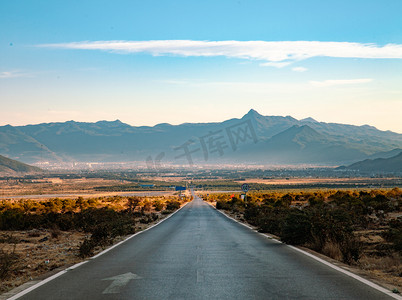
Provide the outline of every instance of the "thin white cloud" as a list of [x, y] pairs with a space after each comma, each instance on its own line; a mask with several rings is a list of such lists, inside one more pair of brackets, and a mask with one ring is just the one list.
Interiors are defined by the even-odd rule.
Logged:
[[261, 65], [268, 66], [283, 67], [293, 62], [315, 57], [354, 58], [377, 59], [402, 59], [402, 44], [389, 44], [382, 46], [371, 44], [344, 42], [297, 41], [276, 41], [272, 42], [264, 41], [206, 41], [184, 40], [151, 40], [149, 41], [91, 41], [37, 45], [40, 47], [70, 49], [101, 50], [119, 53], [148, 53], [154, 56], [170, 55], [188, 57], [205, 57], [222, 56], [230, 58], [234, 58], [264, 61]]
[[18, 71], [2, 71], [4, 72], [0, 72], [0, 79], [18, 78], [21, 77], [27, 77], [31, 76], [29, 74]]
[[368, 83], [373, 81], [373, 79], [369, 78], [362, 78], [360, 79], [346, 79], [334, 80], [314, 81], [310, 81], [310, 84], [317, 87], [325, 87], [343, 85], [348, 85], [361, 84]]
[[336, 86], [348, 86], [366, 84], [374, 81], [370, 78], [359, 78], [357, 79], [341, 79], [318, 81], [307, 81], [300, 83], [278, 82], [258, 82], [236, 81], [213, 81], [172, 79], [174, 80], [158, 80], [158, 82], [173, 86], [179, 86], [193, 88], [214, 88], [235, 91], [239, 91], [253, 93], [263, 93], [272, 92], [285, 93], [289, 92], [293, 93], [309, 92], [316, 88], [324, 88]]
[[287, 66], [293, 63], [291, 61], [287, 61], [285, 62], [271, 62], [261, 63], [260, 66], [266, 66], [271, 67], [282, 68]]
[[180, 85], [184, 85], [190, 83], [186, 80], [159, 80], [156, 82], [167, 83], [165, 84]]
[[304, 72], [308, 70], [307, 68], [303, 67], [296, 67], [292, 68], [292, 71], [299, 72]]

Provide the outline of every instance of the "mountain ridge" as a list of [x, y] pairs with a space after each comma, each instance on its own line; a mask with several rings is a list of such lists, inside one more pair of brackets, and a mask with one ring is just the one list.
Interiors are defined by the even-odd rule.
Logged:
[[387, 158], [365, 159], [367, 160], [360, 161], [345, 167], [340, 167], [339, 169], [355, 170], [359, 171], [370, 172], [393, 172], [402, 173], [402, 149], [401, 152], [394, 156]]
[[15, 160], [7, 158], [7, 157], [0, 155], [0, 174], [5, 175], [14, 175], [20, 173], [41, 173], [44, 171], [39, 168], [25, 164]]
[[[201, 161], [207, 157], [209, 162], [228, 162], [242, 158], [246, 162], [261, 163], [272, 162], [268, 155], [274, 151], [289, 154], [281, 156], [278, 162], [338, 164], [353, 162], [367, 158], [378, 153], [385, 153], [402, 147], [402, 134], [389, 131], [382, 131], [367, 125], [360, 126], [344, 124], [319, 122], [311, 118], [298, 120], [290, 116], [264, 116], [251, 108], [244, 116], [214, 123], [184, 123], [177, 125], [162, 123], [152, 126], [132, 126], [118, 120], [111, 121], [83, 122], [69, 121], [20, 126], [0, 126], [0, 154], [31, 163], [45, 160], [50, 161], [144, 161], [146, 157], [166, 152], [165, 158], [175, 162], [177, 154], [176, 149], [192, 140], [198, 151], [195, 155]], [[248, 127], [248, 134], [254, 133], [253, 138], [235, 147], [229, 143], [228, 136], [230, 130], [237, 130], [240, 125]], [[225, 138], [224, 143], [225, 153], [220, 149], [206, 156], [206, 139], [217, 139], [211, 133], [219, 134]], [[296, 137], [291, 135], [297, 131]], [[247, 154], [253, 153], [254, 158]]]

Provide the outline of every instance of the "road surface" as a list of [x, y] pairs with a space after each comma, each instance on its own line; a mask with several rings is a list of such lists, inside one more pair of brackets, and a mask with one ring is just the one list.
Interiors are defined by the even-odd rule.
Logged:
[[199, 299], [371, 299], [388, 299], [388, 296], [311, 258], [304, 255], [285, 245], [271, 240], [227, 218], [197, 197], [190, 203], [170, 218], [153, 228], [134, 237], [121, 245], [77, 268], [71, 270], [21, 297], [20, 299]]

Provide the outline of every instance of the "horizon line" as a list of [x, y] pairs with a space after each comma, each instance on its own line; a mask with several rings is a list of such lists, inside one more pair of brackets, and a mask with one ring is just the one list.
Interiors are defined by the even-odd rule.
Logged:
[[224, 122], [229, 120], [236, 119], [241, 119], [250, 113], [254, 112], [263, 117], [272, 117], [291, 118], [299, 122], [304, 121], [302, 120], [311, 119], [315, 121], [309, 123], [331, 124], [344, 125], [348, 126], [363, 127], [370, 127], [383, 132], [390, 132], [398, 134], [402, 134], [402, 132], [399, 132], [388, 129], [386, 130], [379, 129], [375, 126], [368, 124], [359, 125], [343, 123], [333, 122], [318, 121], [314, 118], [310, 117], [307, 117], [299, 119], [295, 118], [290, 115], [282, 116], [284, 115], [263, 115], [254, 109], [250, 109], [247, 113], [240, 117], [236, 117], [222, 120], [221, 121], [203, 122], [186, 122], [174, 124], [166, 122], [162, 122], [151, 125], [137, 125], [124, 122], [119, 119], [109, 120], [104, 119], [96, 121], [77, 121], [72, 119], [64, 121], [55, 121], [36, 123], [30, 123], [22, 125], [13, 125], [9, 123], [8, 124], [0, 125], [0, 127], [10, 126], [13, 127], [19, 127], [32, 126], [52, 124], [60, 124], [72, 122], [77, 123], [94, 124], [102, 122], [106, 122], [110, 123], [117, 122], [127, 125], [131, 127], [148, 127], [152, 128], [161, 125], [178, 126], [186, 124], [216, 124]]

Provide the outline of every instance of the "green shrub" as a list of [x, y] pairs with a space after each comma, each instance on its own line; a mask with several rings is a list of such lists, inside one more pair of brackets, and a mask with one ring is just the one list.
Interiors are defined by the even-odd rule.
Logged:
[[112, 240], [112, 231], [109, 224], [105, 223], [104, 224], [100, 224], [95, 228], [94, 229], [92, 233], [91, 239], [95, 245], [104, 246], [111, 244]]
[[259, 206], [254, 203], [252, 203], [246, 207], [244, 214], [244, 216], [247, 221], [248, 222], [253, 225], [257, 225], [258, 221], [261, 216], [260, 215], [261, 210]]
[[166, 209], [167, 210], [173, 211], [179, 209], [181, 205], [179, 201], [175, 200], [171, 200], [167, 202]]
[[281, 240], [289, 244], [297, 245], [301, 245], [312, 240], [311, 231], [311, 222], [309, 216], [304, 212], [300, 210], [296, 209], [292, 209], [287, 214], [283, 223], [282, 228]]
[[154, 207], [156, 211], [161, 211], [163, 210], [165, 205], [164, 204], [161, 200], [155, 200], [153, 203]]
[[230, 206], [226, 200], [217, 200], [216, 204], [216, 208], [219, 209], [225, 210], [230, 209]]
[[347, 235], [340, 243], [340, 248], [342, 255], [342, 260], [344, 263], [351, 264], [354, 260], [355, 262], [360, 259], [362, 251], [362, 246], [361, 242], [357, 240], [357, 238], [352, 235]]
[[310, 210], [311, 227], [311, 231], [313, 243], [312, 246], [314, 250], [321, 252], [328, 241], [334, 242], [340, 246], [344, 262], [350, 264], [353, 260], [356, 261], [359, 259], [361, 252], [361, 245], [357, 240], [353, 233], [353, 228], [356, 224], [352, 213], [342, 208], [332, 208], [329, 206], [323, 206], [318, 208], [316, 207]]
[[16, 255], [15, 248], [11, 251], [5, 251], [2, 249], [0, 249], [0, 279], [4, 279], [8, 277], [10, 273], [14, 271], [18, 268], [17, 264], [19, 257], [17, 253]]
[[389, 223], [390, 228], [384, 233], [384, 236], [386, 240], [392, 243], [392, 247], [401, 254], [402, 254], [402, 219], [400, 218], [395, 220], [391, 220]]
[[271, 233], [280, 236], [282, 232], [282, 224], [285, 218], [287, 213], [287, 209], [282, 207], [275, 207], [273, 208], [269, 206], [262, 206], [260, 211], [260, 215], [258, 219], [255, 224], [259, 229], [259, 231], [264, 232]]
[[3, 230], [23, 230], [25, 227], [25, 221], [24, 214], [22, 210], [17, 208], [13, 208], [5, 211], [0, 214], [0, 229]]
[[95, 244], [92, 239], [90, 239], [86, 238], [80, 245], [79, 250], [79, 256], [84, 258], [89, 256], [93, 255], [94, 247], [95, 249]]

